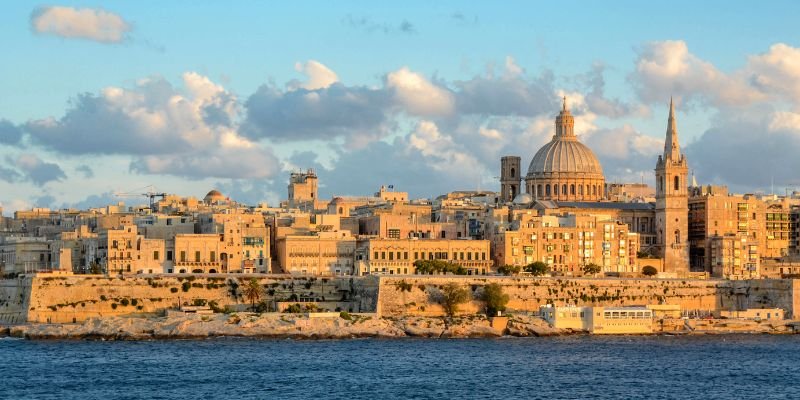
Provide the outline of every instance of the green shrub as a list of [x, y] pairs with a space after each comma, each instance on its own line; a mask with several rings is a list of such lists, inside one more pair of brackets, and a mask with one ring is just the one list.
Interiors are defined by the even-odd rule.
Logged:
[[191, 287], [191, 283], [187, 281], [188, 282], [183, 282], [182, 287], [182, 291], [184, 292], [188, 292]]
[[498, 312], [505, 311], [509, 299], [509, 295], [504, 293], [502, 286], [496, 283], [492, 283], [484, 287], [484, 290], [482, 294], [481, 299], [486, 303], [487, 313], [490, 316], [496, 316]]
[[205, 306], [207, 303], [208, 302], [204, 299], [194, 299], [193, 301], [193, 305], [196, 306]]
[[112, 309], [117, 309], [118, 305], [116, 303], [112, 303], [111, 305]]
[[122, 306], [127, 306], [131, 303], [130, 302], [127, 298], [123, 298], [120, 302]]
[[131, 305], [133, 306], [137, 306], [138, 302], [138, 300], [136, 299], [132, 299], [131, 301]]
[[349, 313], [345, 311], [341, 311], [339, 315], [341, 319], [347, 320], [349, 321], [353, 319], [350, 313]]
[[303, 309], [301, 305], [297, 303], [296, 303], [287, 307], [283, 312], [286, 313], [302, 313]]
[[644, 266], [641, 271], [643, 275], [648, 276], [652, 276], [657, 275], [658, 272], [656, 268], [651, 266]]
[[101, 301], [107, 301], [107, 297], [105, 295], [101, 295], [100, 298]]
[[174, 287], [170, 289], [170, 292], [173, 293], [177, 293], [179, 289]]

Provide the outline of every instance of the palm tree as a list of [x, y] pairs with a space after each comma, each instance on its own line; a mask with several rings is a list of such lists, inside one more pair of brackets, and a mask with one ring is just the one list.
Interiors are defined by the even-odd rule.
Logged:
[[255, 303], [260, 300], [263, 296], [263, 288], [260, 284], [257, 279], [251, 278], [247, 285], [243, 286], [243, 294], [244, 298], [250, 301], [252, 310], [255, 311]]

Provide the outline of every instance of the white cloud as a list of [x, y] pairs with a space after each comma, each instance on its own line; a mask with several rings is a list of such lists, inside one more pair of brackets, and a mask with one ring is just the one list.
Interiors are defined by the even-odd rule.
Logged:
[[66, 38], [75, 38], [91, 40], [103, 43], [118, 43], [123, 41], [132, 28], [121, 16], [101, 9], [64, 7], [60, 6], [51, 6], [36, 8], [30, 16], [31, 29], [37, 33], [54, 35]]
[[738, 73], [727, 74], [719, 70], [712, 64], [690, 53], [685, 41], [675, 40], [648, 43], [639, 50], [635, 71], [630, 77], [643, 101], [662, 103], [672, 96], [680, 97], [686, 100], [696, 100], [716, 106], [726, 106], [745, 105], [760, 99], [761, 95]]
[[403, 106], [405, 110], [415, 115], [430, 116], [445, 116], [451, 114], [454, 108], [454, 99], [450, 91], [445, 88], [433, 84], [420, 74], [413, 72], [406, 67], [404, 67], [396, 71], [389, 73], [386, 78], [386, 86], [394, 91], [397, 101]]
[[295, 63], [295, 70], [302, 73], [308, 77], [307, 81], [303, 83], [296, 83], [293, 85], [295, 88], [300, 87], [309, 90], [313, 90], [325, 88], [339, 81], [338, 75], [333, 71], [323, 64], [314, 60], [310, 60], [305, 63]]
[[164, 79], [156, 77], [139, 80], [134, 88], [109, 87], [94, 95], [88, 94], [80, 96], [61, 119], [48, 118], [29, 122], [25, 128], [41, 145], [63, 153], [78, 154], [121, 154], [134, 156], [130, 169], [143, 173], [180, 175], [190, 177], [258, 178], [270, 176], [277, 171], [277, 160], [271, 151], [238, 134], [239, 104], [235, 96], [208, 78], [195, 72], [187, 72], [182, 75], [183, 90], [174, 87]]

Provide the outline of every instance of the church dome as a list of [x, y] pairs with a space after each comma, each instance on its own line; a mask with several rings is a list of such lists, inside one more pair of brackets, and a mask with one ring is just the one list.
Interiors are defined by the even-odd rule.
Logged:
[[543, 146], [536, 154], [533, 158], [528, 169], [528, 175], [532, 175], [544, 173], [572, 173], [598, 175], [602, 175], [603, 173], [601, 165], [591, 150], [586, 146], [575, 139], [555, 136], [552, 141]]
[[204, 202], [209, 204], [222, 201], [226, 199], [225, 198], [222, 193], [216, 190], [212, 190], [208, 192], [204, 198]]
[[593, 152], [585, 145], [580, 142], [574, 132], [574, 119], [566, 105], [566, 98], [561, 111], [555, 121], [555, 134], [551, 141], [538, 150], [530, 163], [525, 180], [527, 193], [537, 200], [580, 201], [596, 201], [603, 198], [605, 182], [602, 167]]

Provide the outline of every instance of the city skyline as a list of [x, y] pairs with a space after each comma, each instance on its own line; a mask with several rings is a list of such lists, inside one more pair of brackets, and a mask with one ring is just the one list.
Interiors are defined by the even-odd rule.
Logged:
[[[786, 12], [778, 14], [744, 5], [675, 3], [668, 9], [574, 3], [562, 5], [515, 3], [503, 9], [454, 3], [409, 7], [348, 3], [335, 9], [321, 3], [270, 6], [254, 4], [235, 10], [220, 5], [171, 3], [162, 8], [120, 3], [66, 2], [51, 6], [23, 2], [12, 4], [0, 19], [4, 46], [17, 56], [3, 67], [5, 79], [0, 80], [0, 202], [6, 214], [32, 206], [82, 208], [131, 199], [113, 197], [113, 191], [130, 191], [153, 184], [161, 191], [199, 197], [213, 186], [240, 202], [277, 204], [285, 192], [289, 170], [314, 167], [320, 177], [320, 196], [370, 193], [382, 184], [391, 184], [415, 197], [430, 197], [453, 190], [482, 188], [496, 191], [500, 155], [521, 154], [524, 164], [554, 134], [552, 122], [565, 95], [576, 118], [576, 134], [597, 154], [609, 182], [652, 182], [654, 164], [662, 149], [669, 98], [675, 96], [683, 145], [699, 184], [725, 184], [738, 192], [777, 191], [799, 185], [792, 171], [800, 167], [794, 154], [800, 147], [800, 49]], [[600, 11], [614, 17], [593, 20]], [[778, 8], [797, 9], [789, 1]]]

